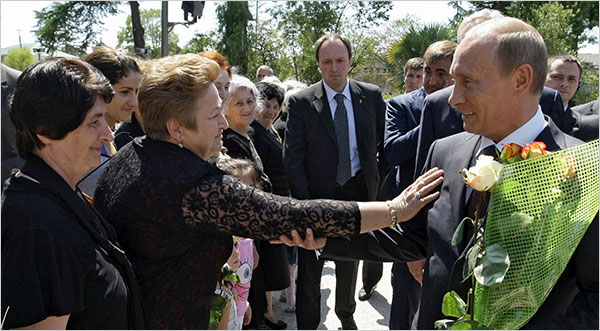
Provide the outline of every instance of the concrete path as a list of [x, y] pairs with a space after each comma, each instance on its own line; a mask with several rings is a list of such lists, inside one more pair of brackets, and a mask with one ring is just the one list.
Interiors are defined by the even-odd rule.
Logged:
[[[359, 266], [356, 294], [357, 307], [354, 316], [355, 322], [360, 330], [388, 330], [389, 316], [392, 297], [392, 290], [390, 280], [392, 263], [384, 263], [383, 277], [379, 282], [375, 291], [369, 300], [363, 302], [358, 299], [358, 293], [362, 285], [362, 261]], [[330, 261], [325, 261], [321, 282], [321, 324], [318, 329], [321, 330], [337, 330], [342, 326], [334, 312], [335, 294], [335, 264]], [[274, 311], [278, 318], [282, 320], [288, 324], [287, 330], [297, 330], [295, 314], [284, 312], [284, 303], [279, 302], [279, 293], [276, 292], [273, 299]]]

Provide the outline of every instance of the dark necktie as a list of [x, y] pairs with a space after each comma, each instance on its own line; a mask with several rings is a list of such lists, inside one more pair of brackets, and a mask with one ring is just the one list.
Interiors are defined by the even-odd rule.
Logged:
[[338, 148], [338, 160], [336, 181], [341, 187], [351, 178], [351, 164], [350, 159], [349, 136], [348, 121], [347, 112], [344, 103], [344, 95], [340, 94], [336, 94], [334, 97], [337, 103], [337, 107], [335, 113], [334, 124]]
[[[466, 210], [466, 216], [471, 218], [475, 220], [476, 213], [479, 219], [483, 219], [486, 215], [486, 213], [490, 198], [490, 193], [473, 190], [471, 195], [467, 203]], [[494, 157], [496, 159], [498, 155], [495, 145], [490, 145], [482, 150], [477, 156], [482, 155], [486, 155]], [[465, 227], [465, 240], [468, 241], [473, 233], [473, 228], [470, 222], [466, 222]]]

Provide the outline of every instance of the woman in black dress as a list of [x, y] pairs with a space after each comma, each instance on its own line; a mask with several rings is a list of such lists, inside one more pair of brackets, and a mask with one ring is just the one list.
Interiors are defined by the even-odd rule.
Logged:
[[1, 211], [2, 233], [2, 267], [1, 272], [3, 329], [26, 327], [36, 329], [111, 329], [144, 328], [140, 293], [129, 261], [117, 244], [114, 231], [99, 215], [76, 187], [77, 183], [86, 172], [100, 164], [102, 144], [112, 140], [112, 135], [105, 118], [107, 105], [115, 95], [109, 81], [94, 67], [79, 60], [60, 58], [51, 58], [29, 66], [17, 81], [9, 115], [15, 126], [19, 153], [25, 160], [23, 168], [11, 176], [4, 191]]
[[[221, 112], [220, 98], [213, 83], [219, 74], [219, 67], [215, 62], [193, 53], [158, 59], [143, 76], [138, 97], [147, 137], [127, 145], [115, 155], [100, 179], [95, 196], [95, 203], [100, 212], [114, 225], [119, 239], [132, 262], [143, 295], [146, 321], [150, 329], [206, 329], [209, 324], [210, 301], [222, 266], [232, 251], [231, 235], [264, 240], [275, 239], [294, 230], [313, 229], [316, 236], [340, 237], [390, 226], [391, 220], [406, 221], [416, 214], [418, 210], [439, 195], [432, 190], [442, 182], [441, 171], [431, 171], [390, 202], [350, 202], [327, 200], [297, 200], [273, 195], [248, 186], [233, 177], [227, 175], [205, 160], [221, 148], [222, 131], [228, 126]], [[417, 199], [417, 192], [425, 198]]]
[[[283, 167], [283, 148], [282, 141], [277, 132], [273, 127], [273, 123], [279, 114], [284, 97], [284, 89], [274, 83], [266, 82], [266, 79], [256, 84], [256, 86], [260, 94], [259, 102], [261, 106], [255, 120], [251, 125], [253, 132], [252, 138], [263, 164], [264, 170], [272, 183], [273, 193], [282, 196], [289, 196], [290, 193]], [[267, 304], [267, 310], [264, 323], [271, 329], [282, 329], [287, 326], [284, 322], [279, 320], [274, 313], [272, 306], [273, 291], [283, 290], [291, 286], [290, 270], [288, 266], [288, 259], [287, 252], [293, 248], [282, 245], [266, 243], [262, 249], [261, 262], [268, 262], [267, 267], [264, 271], [265, 285]]]

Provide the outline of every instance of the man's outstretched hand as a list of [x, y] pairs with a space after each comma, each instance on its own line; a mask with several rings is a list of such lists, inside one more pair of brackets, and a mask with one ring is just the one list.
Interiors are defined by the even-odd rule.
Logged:
[[270, 240], [269, 242], [272, 244], [285, 244], [291, 247], [296, 246], [301, 247], [308, 250], [314, 250], [319, 249], [325, 247], [326, 241], [327, 243], [327, 238], [319, 238], [315, 239], [313, 233], [312, 229], [306, 229], [306, 238], [302, 239], [296, 230], [292, 230], [291, 233], [292, 239], [285, 235], [281, 235], [278, 240]]

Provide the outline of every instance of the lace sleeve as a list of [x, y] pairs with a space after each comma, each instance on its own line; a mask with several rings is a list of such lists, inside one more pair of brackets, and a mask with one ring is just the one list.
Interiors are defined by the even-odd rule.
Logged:
[[225, 232], [244, 237], [266, 240], [278, 238], [282, 234], [290, 235], [291, 230], [297, 230], [303, 237], [306, 228], [310, 228], [314, 231], [315, 237], [338, 237], [360, 233], [360, 212], [356, 202], [347, 202], [328, 200], [298, 200], [266, 193], [245, 184], [233, 177], [226, 175], [215, 175], [207, 178], [184, 194], [182, 206], [185, 224], [191, 225], [201, 231], [214, 231]]

